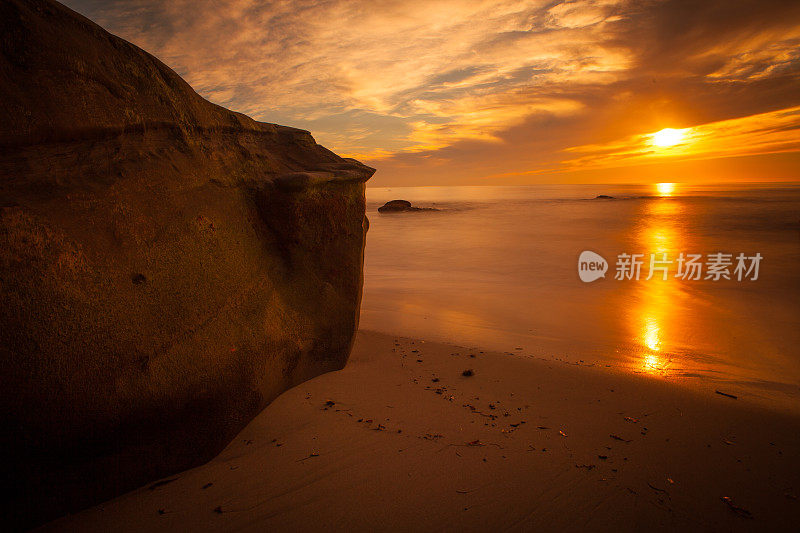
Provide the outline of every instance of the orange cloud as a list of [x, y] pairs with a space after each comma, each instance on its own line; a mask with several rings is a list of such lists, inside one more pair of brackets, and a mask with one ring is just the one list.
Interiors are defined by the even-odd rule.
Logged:
[[[206, 98], [262, 120], [310, 129], [320, 143], [344, 154], [361, 157], [381, 167], [375, 183], [385, 176], [400, 182], [415, 167], [414, 179], [441, 180], [446, 169], [467, 180], [491, 175], [557, 175], [570, 167], [607, 168], [667, 159], [709, 157], [796, 150], [785, 114], [800, 105], [800, 3], [777, 0], [712, 0], [700, 3], [666, 0], [645, 3], [629, 0], [535, 1], [497, 0], [326, 0], [262, 1], [248, 0], [67, 0], [67, 4], [166, 61]], [[693, 123], [691, 145], [665, 153], [649, 151], [645, 135], [661, 128]]]
[[565, 159], [562, 163], [563, 170], [619, 167], [617, 166], [653, 163], [667, 159], [680, 160], [719, 158], [800, 151], [800, 106], [744, 117], [697, 125], [681, 130], [683, 137], [679, 143], [673, 146], [660, 147], [653, 140], [654, 132], [637, 134], [609, 143], [569, 147], [565, 151], [579, 156]]

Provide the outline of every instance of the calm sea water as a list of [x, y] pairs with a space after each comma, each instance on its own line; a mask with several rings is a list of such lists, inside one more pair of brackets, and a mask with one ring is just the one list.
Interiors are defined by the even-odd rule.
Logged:
[[[370, 224], [365, 259], [365, 277], [361, 328], [578, 363], [604, 365], [631, 372], [644, 373], [679, 383], [719, 389], [800, 410], [800, 186], [689, 186], [678, 184], [671, 190], [654, 186], [591, 185], [504, 187], [433, 187], [366, 189]], [[677, 265], [672, 264], [666, 282], [660, 273], [648, 281], [649, 253], [666, 254], [669, 261], [681, 254], [741, 253], [762, 256], [758, 280], [676, 280]], [[588, 249], [608, 259], [609, 270], [605, 278], [586, 284], [578, 277], [578, 256]], [[645, 253], [640, 280], [615, 280], [617, 256], [622, 253]], [[378, 215], [377, 208], [390, 199], [407, 199], [420, 207], [436, 207], [438, 211]], [[594, 200], [599, 193], [616, 197], [610, 200]]]

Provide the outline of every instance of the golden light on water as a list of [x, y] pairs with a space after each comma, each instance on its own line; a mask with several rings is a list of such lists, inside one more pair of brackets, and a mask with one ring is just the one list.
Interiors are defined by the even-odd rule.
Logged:
[[657, 253], [664, 253], [669, 252], [669, 246], [671, 245], [672, 239], [671, 241], [672, 234], [669, 229], [664, 228], [662, 229], [654, 229], [650, 230], [649, 235], [652, 245], [652, 252]]
[[[674, 304], [680, 297], [680, 289], [673, 279], [662, 279], [661, 273], [657, 273], [647, 281], [644, 274], [640, 284], [636, 286], [636, 300], [638, 304], [633, 308], [631, 332], [640, 348], [636, 354], [634, 364], [638, 371], [662, 376], [667, 374], [672, 363], [672, 344], [670, 336], [674, 332], [676, 316], [673, 315]], [[682, 203], [653, 199], [644, 204], [643, 220], [642, 225], [637, 233], [637, 243], [643, 252], [672, 255], [683, 241], [680, 229], [671, 222], [683, 210]], [[655, 188], [661, 196], [670, 196], [675, 190], [675, 183], [658, 183]], [[656, 260], [660, 261], [660, 256], [656, 256]], [[643, 270], [649, 266], [643, 264]]]
[[645, 348], [639, 359], [639, 368], [646, 373], [661, 374], [666, 373], [671, 362], [667, 354], [662, 354], [662, 331], [659, 319], [666, 318], [665, 316], [657, 316], [653, 315], [645, 318], [642, 333], [642, 342]]
[[644, 295], [641, 318], [640, 342], [643, 348], [638, 356], [638, 366], [643, 372], [663, 374], [666, 370], [669, 362], [666, 354], [663, 354], [663, 323], [669, 320], [668, 307], [667, 303], [669, 296], [668, 282], [657, 281], [654, 279], [646, 283], [652, 283], [651, 287]]
[[643, 335], [643, 342], [651, 351], [660, 351], [661, 347], [660, 330], [657, 319], [654, 317], [648, 317], [645, 321], [645, 325]]
[[651, 143], [655, 146], [661, 148], [665, 148], [674, 146], [680, 144], [685, 138], [687, 130], [685, 129], [681, 129], [665, 128], [651, 135]]
[[666, 364], [662, 362], [658, 355], [652, 354], [644, 356], [642, 363], [642, 367], [645, 372], [663, 372], [666, 368]]
[[[670, 224], [663, 223], [664, 218], [674, 216], [680, 212], [681, 206], [676, 202], [659, 202], [648, 208], [646, 225], [639, 231], [638, 238], [643, 250], [652, 253], [673, 253], [675, 244], [679, 237], [677, 228]], [[661, 183], [657, 185], [657, 191], [674, 190], [674, 183]], [[660, 194], [665, 197], [670, 194]]]

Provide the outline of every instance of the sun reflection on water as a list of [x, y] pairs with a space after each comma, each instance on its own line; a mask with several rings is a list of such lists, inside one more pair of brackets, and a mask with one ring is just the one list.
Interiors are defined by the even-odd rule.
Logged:
[[[636, 356], [635, 368], [646, 373], [662, 375], [668, 372], [672, 359], [669, 350], [669, 330], [675, 319], [671, 312], [680, 290], [674, 279], [662, 279], [661, 273], [657, 273], [649, 280], [645, 274], [636, 286], [639, 303], [633, 311], [632, 318], [636, 342], [640, 347]], [[637, 241], [642, 253], [646, 253], [643, 274], [649, 266], [649, 253], [657, 254], [657, 262], [662, 254], [673, 255], [682, 242], [680, 228], [673, 224], [674, 217], [680, 213], [681, 203], [666, 199], [653, 199], [648, 202], [642, 215], [643, 225], [638, 233]], [[674, 184], [658, 184], [657, 189], [661, 196], [670, 196], [674, 191]]]
[[647, 373], [654, 374], [660, 374], [662, 375], [668, 372], [669, 366], [671, 360], [663, 358], [655, 354], [647, 354], [642, 359], [641, 370]]
[[646, 318], [645, 321], [643, 340], [646, 347], [653, 351], [660, 351], [661, 347], [660, 330], [656, 318], [651, 316]]

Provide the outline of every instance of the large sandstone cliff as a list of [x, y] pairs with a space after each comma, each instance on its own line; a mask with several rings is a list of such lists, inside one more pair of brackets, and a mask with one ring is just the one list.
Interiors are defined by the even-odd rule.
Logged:
[[0, 0], [0, 409], [5, 480], [16, 494], [3, 502], [5, 512], [30, 525], [210, 459], [270, 400], [292, 385], [345, 364], [358, 321], [365, 236], [364, 184], [375, 170], [318, 146], [307, 131], [259, 122], [206, 101], [161, 61], [50, 0]]

